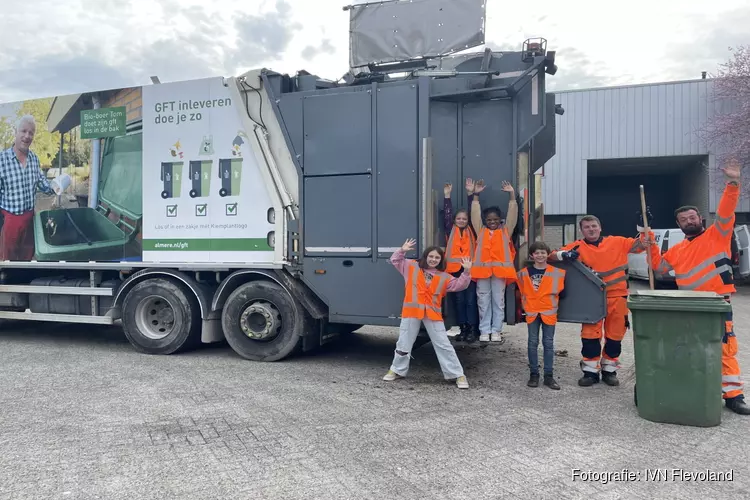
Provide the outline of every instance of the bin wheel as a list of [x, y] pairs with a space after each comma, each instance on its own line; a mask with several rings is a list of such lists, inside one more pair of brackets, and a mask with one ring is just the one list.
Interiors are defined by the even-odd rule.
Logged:
[[637, 394], [637, 388], [634, 384], [634, 404], [637, 408], [638, 405]]
[[122, 315], [123, 329], [127, 338], [137, 351], [148, 354], [171, 354], [190, 349], [200, 344], [201, 317], [199, 305], [195, 297], [170, 281], [162, 278], [152, 278], [136, 284], [127, 294], [123, 302]]
[[284, 288], [275, 282], [261, 280], [247, 283], [240, 286], [231, 293], [227, 299], [222, 311], [222, 326], [225, 337], [231, 348], [243, 358], [256, 361], [278, 361], [292, 354], [301, 347], [301, 336], [304, 332], [306, 318], [304, 309], [296, 303]]
[[196, 198], [197, 196], [197, 192], [194, 190], [190, 190], [189, 192], [189, 196], [192, 198]]
[[222, 197], [226, 197], [228, 194], [226, 189], [222, 188], [219, 191], [219, 195]]
[[161, 192], [161, 196], [164, 200], [165, 199], [169, 198], [169, 193], [167, 191], [163, 191]]

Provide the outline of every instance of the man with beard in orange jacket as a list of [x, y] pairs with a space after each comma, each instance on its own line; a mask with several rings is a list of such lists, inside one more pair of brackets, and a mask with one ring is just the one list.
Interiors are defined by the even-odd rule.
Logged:
[[[740, 195], [740, 164], [736, 161], [731, 161], [727, 167], [722, 169], [726, 179], [726, 185], [716, 211], [716, 221], [709, 227], [704, 230], [701, 215], [695, 206], [682, 206], [675, 211], [676, 220], [686, 238], [661, 255], [657, 246], [650, 254], [650, 265], [656, 275], [662, 275], [673, 271], [679, 289], [697, 291], [710, 291], [724, 296], [726, 301], [730, 302], [732, 294], [736, 292], [730, 256], [734, 230], [735, 212]], [[738, 344], [733, 328], [733, 316], [731, 311], [726, 314], [722, 350], [722, 391], [726, 406], [737, 414], [750, 415], [750, 408], [744, 400], [743, 385], [740, 379], [740, 367], [736, 357], [738, 350]], [[649, 238], [646, 242], [655, 246], [654, 238]]]

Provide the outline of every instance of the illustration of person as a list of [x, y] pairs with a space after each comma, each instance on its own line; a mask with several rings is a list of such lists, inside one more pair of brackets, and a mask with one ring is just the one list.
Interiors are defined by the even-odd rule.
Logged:
[[33, 221], [35, 198], [37, 190], [52, 195], [56, 194], [42, 171], [39, 158], [30, 148], [36, 132], [36, 122], [32, 115], [24, 115], [19, 119], [15, 128], [14, 145], [0, 153], [0, 212], [4, 220], [0, 234], [0, 260], [12, 260], [29, 261], [33, 258], [35, 246], [33, 231]]

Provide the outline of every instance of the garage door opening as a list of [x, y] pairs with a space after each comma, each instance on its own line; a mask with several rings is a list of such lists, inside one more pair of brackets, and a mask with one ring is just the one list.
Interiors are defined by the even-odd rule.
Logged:
[[674, 210], [681, 205], [696, 205], [705, 215], [708, 211], [708, 196], [709, 184], [707, 168], [708, 160], [707, 156], [694, 156], [664, 157], [629, 159], [595, 160], [588, 161], [587, 196], [588, 213], [595, 215], [602, 221], [602, 235], [635, 236], [637, 232], [636, 227], [640, 220], [637, 214], [641, 211], [640, 192], [640, 184], [644, 186], [646, 201], [652, 216], [648, 224], [654, 229], [675, 228]]

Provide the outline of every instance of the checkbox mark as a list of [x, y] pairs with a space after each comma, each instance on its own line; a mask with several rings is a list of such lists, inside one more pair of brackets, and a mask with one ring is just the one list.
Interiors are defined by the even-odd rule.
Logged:
[[237, 208], [238, 204], [236, 203], [232, 203], [234, 204], [226, 204], [226, 215], [229, 216], [236, 216], [238, 212]]
[[177, 205], [167, 205], [166, 209], [167, 213], [167, 217], [177, 217]]
[[196, 216], [204, 217], [207, 216], [207, 204], [201, 204], [195, 206], [195, 210]]

